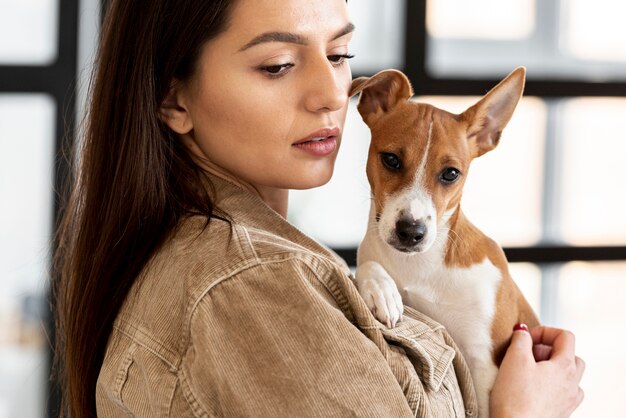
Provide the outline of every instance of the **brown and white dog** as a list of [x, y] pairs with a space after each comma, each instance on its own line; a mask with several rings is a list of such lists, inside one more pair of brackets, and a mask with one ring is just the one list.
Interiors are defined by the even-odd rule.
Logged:
[[462, 191], [471, 161], [496, 147], [501, 135], [522, 95], [525, 79], [525, 68], [518, 68], [479, 101], [459, 116], [426, 104], [409, 101], [413, 93], [408, 78], [397, 70], [385, 70], [369, 78], [360, 78], [353, 81], [351, 94], [360, 93], [358, 110], [371, 131], [371, 142], [367, 164], [367, 173], [372, 195], [368, 229], [358, 251], [356, 284], [366, 303], [380, 321], [392, 327], [402, 318], [403, 303], [424, 313], [444, 325], [460, 348], [470, 368], [478, 399], [480, 416], [488, 417], [489, 394], [515, 324], [521, 322], [534, 326], [538, 324], [537, 317], [510, 276], [505, 256], [500, 246], [468, 221], [460, 208]]

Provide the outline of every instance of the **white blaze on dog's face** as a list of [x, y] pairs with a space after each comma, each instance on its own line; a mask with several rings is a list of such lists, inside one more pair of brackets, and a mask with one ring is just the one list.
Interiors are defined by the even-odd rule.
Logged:
[[400, 105], [372, 127], [372, 139], [368, 159], [368, 175], [375, 204], [381, 238], [397, 250], [405, 252], [423, 252], [428, 250], [437, 238], [437, 231], [447, 218], [459, 204], [462, 188], [470, 159], [470, 150], [459, 123], [454, 116], [425, 104], [407, 102]]
[[497, 144], [502, 130], [510, 118], [523, 90], [525, 70], [521, 68], [514, 72], [476, 104], [459, 116], [429, 105], [409, 101], [412, 91], [409, 81], [402, 73], [394, 70], [386, 70], [368, 79], [362, 78], [353, 81], [351, 94], [361, 92], [358, 108], [364, 120], [370, 128], [372, 136], [367, 165], [367, 174], [373, 197], [380, 238], [399, 251], [410, 253], [427, 251], [437, 239], [437, 231], [446, 227], [450, 218], [454, 218], [459, 206], [463, 187], [471, 160], [494, 148]]

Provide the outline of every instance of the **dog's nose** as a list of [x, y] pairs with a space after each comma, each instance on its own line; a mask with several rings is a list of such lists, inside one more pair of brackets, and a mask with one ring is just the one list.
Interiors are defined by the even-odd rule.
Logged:
[[404, 219], [399, 219], [396, 224], [395, 231], [396, 235], [402, 244], [408, 246], [412, 246], [421, 242], [426, 234], [427, 229], [425, 224], [421, 221], [415, 221]]

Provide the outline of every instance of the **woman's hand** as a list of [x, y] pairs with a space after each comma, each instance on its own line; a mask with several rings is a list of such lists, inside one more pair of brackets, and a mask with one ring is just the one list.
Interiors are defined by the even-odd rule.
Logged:
[[490, 416], [494, 418], [507, 417], [567, 417], [580, 405], [584, 395], [579, 386], [585, 367], [583, 360], [575, 356], [575, 341], [573, 333], [563, 330], [545, 327], [536, 327], [529, 332], [523, 329], [514, 331], [511, 343], [502, 363], [490, 396]]

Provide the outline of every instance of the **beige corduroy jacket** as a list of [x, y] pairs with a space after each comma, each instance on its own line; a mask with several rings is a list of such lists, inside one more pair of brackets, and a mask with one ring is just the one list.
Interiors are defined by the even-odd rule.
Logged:
[[205, 218], [193, 217], [182, 222], [175, 233], [152, 258], [129, 295], [116, 320], [97, 383], [97, 409], [99, 417], [395, 417], [460, 417], [476, 415], [475, 395], [468, 368], [444, 327], [415, 311], [405, 307], [404, 319], [395, 329], [388, 329], [373, 317], [356, 290], [348, 269], [336, 255], [295, 228], [257, 197], [224, 180], [211, 176], [217, 206], [232, 217], [232, 224], [213, 218], [205, 229]]

